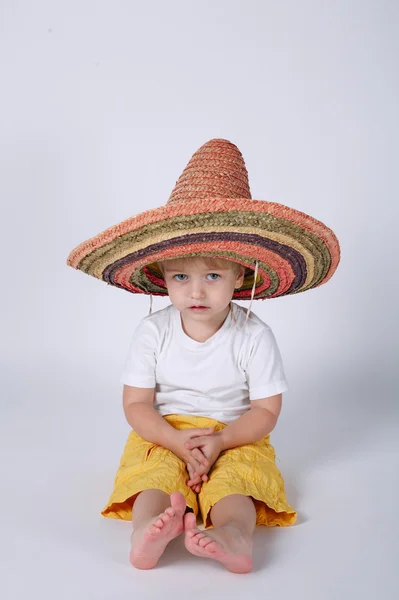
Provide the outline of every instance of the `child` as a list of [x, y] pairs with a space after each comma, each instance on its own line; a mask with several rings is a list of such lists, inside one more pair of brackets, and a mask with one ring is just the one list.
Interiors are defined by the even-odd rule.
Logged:
[[[133, 520], [131, 563], [139, 569], [153, 569], [169, 542], [184, 531], [186, 549], [194, 555], [217, 560], [234, 573], [246, 573], [252, 569], [252, 534], [256, 525], [285, 526], [295, 522], [296, 513], [286, 501], [283, 480], [276, 466], [274, 449], [268, 440], [281, 411], [282, 395], [287, 386], [279, 350], [271, 330], [262, 320], [231, 300], [273, 297], [307, 290], [329, 280], [339, 263], [339, 244], [331, 229], [308, 216], [281, 205], [251, 200], [245, 164], [237, 147], [224, 140], [211, 140], [196, 152], [175, 187], [167, 205], [132, 218], [80, 245], [70, 254], [67, 264], [134, 293], [169, 295], [172, 304], [142, 319], [134, 333], [122, 378], [124, 384], [123, 403], [126, 419], [132, 428], [117, 472], [113, 494], [102, 512], [103, 516]], [[198, 530], [195, 518], [200, 514], [206, 530]]]

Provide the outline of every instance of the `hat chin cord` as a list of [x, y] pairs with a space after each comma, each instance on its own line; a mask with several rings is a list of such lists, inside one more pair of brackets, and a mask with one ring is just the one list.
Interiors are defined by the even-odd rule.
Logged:
[[[257, 279], [258, 267], [258, 261], [256, 261], [254, 275], [254, 280], [252, 288], [250, 303], [247, 313], [243, 329], [245, 329], [248, 319], [250, 315], [252, 303], [254, 298], [255, 291]], [[147, 314], [151, 315], [152, 313], [153, 301], [153, 297], [151, 293], [150, 296], [150, 306], [149, 313]]]
[[255, 290], [257, 281], [258, 265], [258, 261], [256, 261], [255, 269], [254, 274], [254, 280], [251, 294], [251, 298], [249, 307], [247, 313], [244, 325], [244, 329], [245, 329], [248, 319], [250, 315], [252, 303], [254, 298]]

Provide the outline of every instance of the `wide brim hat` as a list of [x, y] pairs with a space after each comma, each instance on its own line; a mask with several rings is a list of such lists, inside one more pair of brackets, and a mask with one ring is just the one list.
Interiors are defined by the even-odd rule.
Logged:
[[[299, 293], [326, 283], [334, 274], [340, 259], [339, 243], [333, 231], [321, 222], [302, 212], [277, 203], [252, 199], [244, 160], [238, 148], [227, 140], [215, 139], [206, 143], [194, 154], [178, 180], [167, 204], [131, 217], [80, 244], [68, 255], [67, 264], [108, 284], [132, 293], [164, 296], [168, 293], [162, 273], [156, 262], [174, 259], [202, 256], [218, 257], [240, 263], [246, 267], [243, 285], [234, 292], [233, 299], [242, 300], [250, 299], [252, 290], [254, 299], [263, 299]], [[256, 262], [256, 282], [254, 276]]]

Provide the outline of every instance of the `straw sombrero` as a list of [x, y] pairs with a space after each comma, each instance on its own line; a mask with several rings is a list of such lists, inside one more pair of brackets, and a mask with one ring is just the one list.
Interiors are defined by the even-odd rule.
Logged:
[[164, 206], [146, 211], [129, 218], [82, 243], [69, 254], [67, 264], [107, 283], [134, 293], [164, 296], [168, 295], [162, 273], [155, 262], [185, 257], [214, 256], [238, 262], [247, 268], [243, 286], [234, 292], [233, 299], [239, 300], [271, 298], [305, 291], [327, 282], [336, 270], [340, 259], [339, 243], [333, 232], [321, 222], [301, 212], [280, 204], [252, 199], [244, 160], [238, 148], [227, 140], [215, 139], [203, 145], [192, 157], [179, 179], [168, 201]]

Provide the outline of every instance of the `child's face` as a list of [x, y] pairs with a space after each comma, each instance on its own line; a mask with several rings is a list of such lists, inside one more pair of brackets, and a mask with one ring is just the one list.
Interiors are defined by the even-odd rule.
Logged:
[[[193, 263], [177, 259], [164, 261], [164, 276], [166, 285], [171, 302], [180, 312], [192, 319], [200, 321], [209, 321], [224, 311], [229, 305], [235, 289], [240, 287], [243, 283], [245, 270], [243, 267], [238, 275], [228, 263], [222, 268], [211, 268], [199, 259]], [[192, 306], [204, 306], [207, 310], [194, 310]]]

